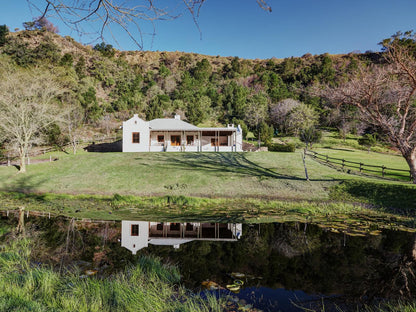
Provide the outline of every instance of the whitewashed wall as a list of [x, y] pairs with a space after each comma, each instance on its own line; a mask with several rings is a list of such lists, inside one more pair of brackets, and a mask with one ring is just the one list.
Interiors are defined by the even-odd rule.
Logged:
[[[123, 147], [122, 152], [145, 152], [149, 151], [149, 138], [150, 132], [149, 127], [149, 123], [139, 118], [136, 113], [132, 118], [124, 122], [123, 123]], [[133, 132], [140, 132], [140, 143], [132, 143], [132, 136]]]

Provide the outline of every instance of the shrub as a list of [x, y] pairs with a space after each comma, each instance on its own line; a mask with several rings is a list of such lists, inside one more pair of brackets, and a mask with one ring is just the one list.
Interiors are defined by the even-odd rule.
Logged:
[[7, 26], [5, 25], [0, 25], [0, 46], [4, 46], [7, 42], [7, 36], [9, 32], [9, 30]]
[[268, 150], [268, 151], [275, 152], [295, 152], [296, 148], [295, 144], [292, 143], [282, 144], [277, 143], [267, 144]]

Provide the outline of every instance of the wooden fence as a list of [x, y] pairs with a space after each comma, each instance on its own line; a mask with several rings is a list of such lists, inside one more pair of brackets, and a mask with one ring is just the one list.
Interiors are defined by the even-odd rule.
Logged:
[[[34, 157], [51, 152], [56, 151], [62, 150], [62, 149], [71, 145], [71, 143], [67, 143], [61, 146], [54, 146], [41, 148], [33, 149], [29, 155], [26, 156], [30, 157]], [[109, 137], [97, 138], [93, 140], [85, 141], [78, 141], [77, 144], [80, 145], [80, 144], [85, 145], [110, 142], [114, 141], [118, 139], [119, 138], [115, 136], [113, 137]], [[10, 163], [19, 159], [19, 155], [6, 154], [8, 155], [1, 155], [0, 153], [0, 165], [4, 165], [6, 164], [10, 165]]]
[[342, 169], [347, 168], [351, 168], [356, 169], [360, 172], [365, 173], [377, 174], [383, 177], [394, 176], [392, 177], [408, 179], [409, 178], [412, 182], [412, 175], [410, 170], [390, 168], [383, 166], [370, 165], [358, 162], [351, 161], [339, 158], [331, 157], [327, 155], [320, 154], [316, 152], [312, 151], [306, 151], [305, 153], [315, 159], [317, 159], [328, 164], [330, 164], [342, 167]]

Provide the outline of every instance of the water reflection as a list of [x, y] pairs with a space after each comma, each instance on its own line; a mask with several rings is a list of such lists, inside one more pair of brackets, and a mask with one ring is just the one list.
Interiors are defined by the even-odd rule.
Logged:
[[[356, 310], [347, 308], [359, 304], [377, 302], [383, 299], [414, 300], [416, 293], [416, 238], [414, 233], [395, 230], [380, 230], [378, 235], [352, 236], [334, 232], [327, 228], [303, 223], [234, 224], [188, 222], [184, 223], [135, 221], [108, 222], [25, 216], [25, 235], [29, 236], [39, 248], [33, 251], [37, 263], [49, 263], [56, 266], [75, 265], [98, 271], [97, 275], [103, 278], [137, 261], [140, 255], [154, 255], [178, 266], [182, 276], [182, 282], [195, 291], [201, 291], [203, 282], [211, 281], [216, 283], [220, 292], [237, 297], [264, 311], [297, 310], [291, 302], [295, 302], [304, 307], [313, 308], [322, 303], [321, 298], [325, 298], [325, 310], [330, 311], [328, 301], [344, 307], [343, 311]], [[16, 214], [4, 215], [0, 221], [0, 242], [14, 238], [20, 214]], [[235, 282], [236, 277], [244, 282], [237, 294], [229, 291], [226, 286]]]
[[176, 250], [182, 244], [194, 241], [236, 241], [242, 236], [242, 224], [203, 223], [187, 222], [182, 223], [160, 222], [132, 221], [121, 221], [121, 246], [126, 248], [134, 254], [139, 250], [146, 247], [150, 244], [155, 245], [160, 245], [173, 246]]

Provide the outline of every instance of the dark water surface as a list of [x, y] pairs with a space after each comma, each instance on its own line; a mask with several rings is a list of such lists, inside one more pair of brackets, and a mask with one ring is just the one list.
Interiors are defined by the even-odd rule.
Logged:
[[[414, 274], [416, 257], [415, 234], [396, 230], [381, 230], [378, 235], [351, 236], [314, 225], [299, 223], [240, 224], [160, 223], [138, 222], [138, 227], [132, 226], [135, 222], [108, 222], [72, 220], [64, 218], [25, 217], [25, 234], [34, 238], [40, 246], [35, 252], [36, 259], [41, 263], [50, 263], [54, 265], [78, 265], [84, 270], [93, 269], [98, 271], [97, 275], [103, 278], [135, 261], [141, 255], [154, 255], [178, 266], [182, 276], [182, 282], [196, 293], [208, 288], [212, 293], [229, 296], [230, 311], [238, 306], [266, 311], [301, 311], [300, 307], [318, 309], [324, 304], [326, 312], [341, 307], [343, 311], [356, 310], [357, 305], [378, 303], [383, 300], [411, 300], [415, 297], [416, 283]], [[8, 231], [17, 227], [18, 217], [11, 214], [0, 219], [0, 238], [7, 239]], [[126, 245], [126, 234], [129, 243], [135, 246], [137, 255], [121, 245]], [[226, 286], [242, 284], [231, 292]]]

